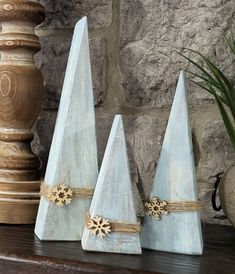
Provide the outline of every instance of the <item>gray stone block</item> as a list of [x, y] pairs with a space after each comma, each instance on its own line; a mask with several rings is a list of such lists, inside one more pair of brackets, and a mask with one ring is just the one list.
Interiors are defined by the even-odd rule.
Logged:
[[[44, 82], [43, 103], [43, 109], [57, 109], [59, 104], [60, 97], [63, 84], [64, 78], [71, 42], [71, 38], [67, 37], [41, 37], [40, 41], [42, 48], [41, 50], [35, 57], [36, 64], [41, 71], [43, 75]], [[104, 101], [105, 91], [106, 77], [105, 46], [105, 40], [101, 38], [90, 39], [90, 46], [92, 69], [92, 73], [94, 93], [94, 101], [95, 105], [101, 105]]]
[[[229, 55], [223, 38], [225, 31], [232, 28], [232, 21], [235, 5], [235, 1], [203, 1], [199, 0], [193, 1], [173, 1], [137, 0], [133, 1], [121, 0], [121, 25], [120, 30], [121, 44], [120, 61], [123, 78], [122, 84], [124, 91], [126, 104], [132, 106], [155, 106], [160, 107], [171, 104], [175, 89], [178, 72], [182, 69], [188, 68], [187, 62], [174, 51], [176, 50], [180, 51], [182, 47], [190, 48], [204, 52], [214, 60], [220, 59], [221, 68], [226, 70], [229, 76], [232, 74], [232, 59]], [[189, 100], [190, 98], [190, 104], [196, 105], [207, 102], [209, 98], [206, 92], [202, 91], [196, 86], [191, 84]]]
[[200, 160], [198, 166], [198, 177], [204, 181], [208, 181], [210, 177], [212, 177], [219, 173], [224, 171], [233, 163], [235, 158], [235, 154], [230, 143], [228, 136], [223, 123], [221, 120], [216, 120], [214, 121], [208, 121], [205, 123], [200, 146], [201, 153]]
[[101, 0], [97, 1], [89, 0], [42, 0], [38, 1], [46, 8], [46, 18], [44, 22], [38, 28], [60, 29], [67, 28], [73, 28], [77, 21], [83, 16], [88, 16], [88, 21], [89, 27], [94, 29], [106, 27], [111, 24], [112, 16], [112, 0]]
[[41, 169], [40, 167], [41, 177], [43, 178], [45, 174], [46, 167], [50, 148], [56, 119], [57, 113], [56, 111], [41, 111], [41, 112], [33, 129], [34, 133], [34, 139], [32, 143], [32, 148], [34, 152], [35, 153], [39, 156], [41, 163]]

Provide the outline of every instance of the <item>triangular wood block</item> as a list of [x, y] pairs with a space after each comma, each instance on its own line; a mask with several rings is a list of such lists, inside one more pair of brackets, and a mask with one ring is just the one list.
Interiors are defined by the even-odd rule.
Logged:
[[[91, 217], [100, 216], [106, 218], [112, 223], [131, 224], [137, 224], [136, 211], [134, 203], [130, 175], [127, 152], [122, 119], [121, 115], [116, 115], [112, 127], [105, 153], [103, 160], [94, 194], [89, 212]], [[86, 227], [85, 227], [82, 239], [82, 245], [83, 249], [91, 251], [96, 251], [120, 253], [137, 254], [141, 254], [141, 248], [140, 244], [139, 233], [113, 232], [102, 238], [92, 235], [90, 230]]]
[[[149, 199], [154, 197], [158, 197], [162, 200], [169, 201], [198, 201], [198, 194], [194, 160], [190, 126], [189, 121], [187, 102], [185, 87], [184, 73], [181, 71], [173, 104], [168, 123], [161, 151], [161, 154]], [[160, 220], [153, 216], [145, 215], [141, 236], [141, 241], [142, 247], [157, 250], [187, 254], [202, 254], [203, 244], [201, 229], [200, 213], [197, 211], [185, 211], [183, 212], [172, 212], [167, 215], [163, 215]]]
[[[90, 62], [87, 20], [85, 16], [76, 25], [73, 38], [62, 92], [58, 114], [46, 171], [45, 179], [45, 183], [51, 187], [61, 184], [65, 184], [72, 188], [77, 188], [94, 189], [98, 175], [96, 134], [95, 129], [95, 117], [93, 99], [93, 93]], [[36, 224], [35, 232], [39, 239], [44, 240], [80, 240], [84, 227], [84, 211], [90, 206], [91, 198], [81, 197], [74, 197], [69, 205], [61, 207], [56, 206], [53, 202], [47, 200], [42, 196], [40, 203]]]

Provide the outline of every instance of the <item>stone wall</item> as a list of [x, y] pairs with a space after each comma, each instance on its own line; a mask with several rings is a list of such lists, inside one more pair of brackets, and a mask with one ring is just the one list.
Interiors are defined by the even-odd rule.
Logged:
[[[99, 149], [99, 158], [101, 162], [113, 118], [116, 113], [123, 113], [134, 189], [139, 213], [143, 213], [140, 195], [148, 195], [150, 190], [160, 151], [166, 125], [180, 69], [188, 69], [188, 64], [174, 51], [186, 47], [202, 51], [213, 60], [219, 60], [220, 67], [231, 77], [235, 67], [228, 49], [224, 43], [223, 34], [233, 26], [235, 6], [234, 0], [107, 0], [39, 0], [46, 7], [46, 19], [43, 24], [38, 27], [36, 32], [40, 37], [42, 49], [36, 56], [36, 62], [44, 77], [44, 94], [42, 110], [35, 127], [35, 139], [33, 145], [35, 152], [39, 155], [42, 162], [42, 177], [44, 174], [53, 131], [74, 26], [77, 20], [86, 14], [89, 23], [90, 43], [97, 123], [97, 130]], [[200, 195], [206, 206], [206, 210], [203, 214], [203, 218], [206, 222], [221, 223], [228, 223], [223, 214], [213, 212], [210, 203], [211, 190], [216, 174], [226, 169], [235, 159], [234, 154], [216, 106], [212, 98], [205, 92], [188, 81], [188, 94], [198, 180]]]

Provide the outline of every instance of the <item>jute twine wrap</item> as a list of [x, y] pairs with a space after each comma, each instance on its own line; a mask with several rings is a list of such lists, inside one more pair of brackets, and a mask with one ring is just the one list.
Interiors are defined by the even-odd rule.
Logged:
[[85, 214], [85, 224], [87, 228], [92, 231], [94, 235], [102, 237], [99, 233], [102, 232], [99, 230], [103, 230], [104, 234], [107, 234], [111, 232], [115, 232], [132, 233], [137, 234], [141, 231], [141, 227], [140, 223], [135, 224], [131, 224], [116, 222], [111, 222], [107, 219], [103, 217], [94, 216], [92, 219], [88, 211]]
[[56, 205], [61, 206], [69, 204], [73, 198], [84, 197], [90, 198], [93, 196], [94, 190], [95, 189], [77, 188], [71, 188], [64, 184], [59, 185], [55, 186], [49, 186], [44, 182], [41, 183], [40, 191], [40, 195], [41, 195], [47, 200], [55, 203]]
[[169, 212], [174, 212], [191, 211], [201, 211], [203, 209], [203, 205], [202, 205], [201, 201], [167, 201], [166, 211], [167, 210]]
[[153, 216], [160, 220], [162, 215], [165, 215], [172, 212], [178, 212], [197, 211], [201, 211], [203, 208], [201, 201], [166, 201], [162, 200], [158, 197], [154, 197], [147, 201], [145, 203], [145, 208], [146, 212], [149, 216]]

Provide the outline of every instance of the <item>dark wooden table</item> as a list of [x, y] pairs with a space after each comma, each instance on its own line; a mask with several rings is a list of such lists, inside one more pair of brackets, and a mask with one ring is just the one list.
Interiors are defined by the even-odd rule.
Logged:
[[9, 273], [31, 273], [29, 274], [40, 273], [44, 274], [51, 273], [108, 273], [121, 273], [125, 274], [134, 273], [169, 273], [178, 274], [192, 273], [231, 274], [235, 273], [235, 228], [216, 225], [205, 225], [204, 230], [205, 246], [203, 256], [190, 256], [146, 250], [143, 250], [143, 255], [125, 255], [102, 253], [95, 253], [83, 251], [79, 242], [40, 242], [33, 233], [33, 226], [24, 225], [18, 226], [0, 225], [0, 273], [6, 274]]

